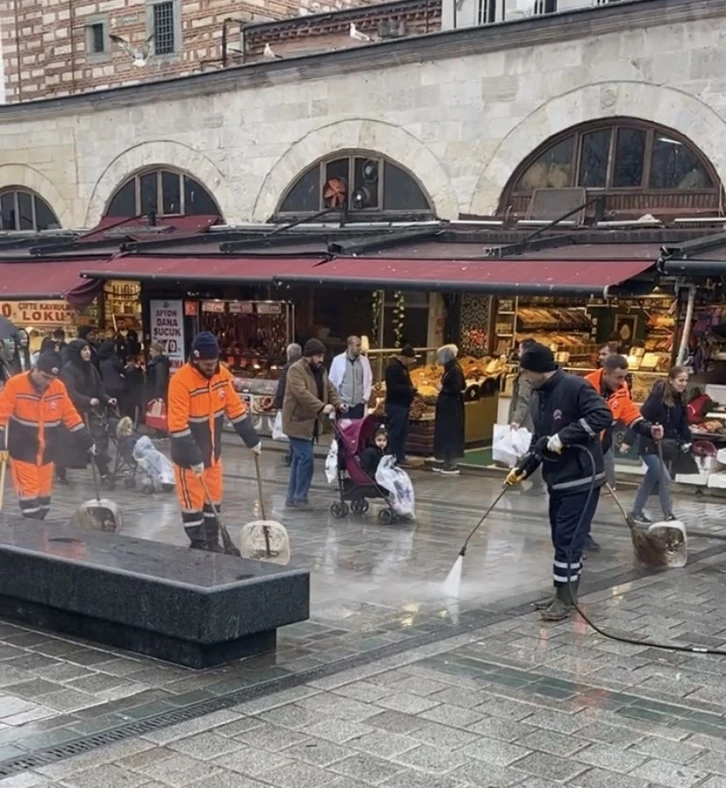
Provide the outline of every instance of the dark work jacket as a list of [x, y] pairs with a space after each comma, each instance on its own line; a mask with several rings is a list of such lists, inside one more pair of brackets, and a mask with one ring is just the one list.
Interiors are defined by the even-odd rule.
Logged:
[[[543, 477], [551, 493], [568, 494], [587, 492], [593, 483], [593, 468], [588, 454], [574, 446], [582, 446], [592, 454], [595, 466], [594, 486], [599, 487], [605, 482], [604, 464], [600, 433], [609, 427], [612, 421], [612, 414], [604, 399], [586, 379], [558, 370], [537, 392], [537, 408], [532, 412], [534, 428], [533, 447], [540, 438], [558, 435], [565, 447], [561, 455], [547, 454], [548, 459], [542, 463]], [[527, 469], [530, 476], [536, 466]]]
[[116, 346], [114, 340], [108, 340], [103, 342], [99, 349], [98, 353], [101, 377], [103, 381], [104, 387], [111, 397], [117, 398], [124, 395], [127, 389], [125, 377], [125, 368], [121, 360], [116, 353]]
[[408, 408], [412, 403], [415, 393], [408, 367], [404, 366], [396, 357], [387, 366], [385, 373], [386, 397], [385, 401], [387, 405], [396, 405]]
[[274, 398], [274, 406], [276, 410], [281, 410], [283, 406], [287, 376], [288, 371], [291, 365], [296, 362], [288, 361], [282, 368]]
[[170, 371], [170, 359], [164, 355], [161, 355], [149, 360], [147, 367], [147, 400], [158, 399], [167, 400]]
[[454, 359], [446, 364], [444, 373], [441, 380], [441, 387], [436, 406], [434, 437], [434, 454], [437, 459], [452, 460], [464, 455], [465, 437], [465, 419], [464, 400], [465, 380], [463, 372], [458, 362]]
[[[674, 440], [680, 444], [692, 443], [692, 437], [688, 425], [686, 413], [685, 397], [683, 397], [672, 406], [668, 406], [663, 400], [666, 383], [661, 381], [655, 385], [641, 409], [641, 413], [644, 418], [653, 423], [662, 425], [664, 430], [664, 440]], [[657, 454], [656, 444], [650, 436], [639, 435], [639, 455]]]

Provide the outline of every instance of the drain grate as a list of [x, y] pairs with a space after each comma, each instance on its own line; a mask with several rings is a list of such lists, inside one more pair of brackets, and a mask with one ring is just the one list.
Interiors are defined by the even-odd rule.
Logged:
[[[434, 630], [409, 639], [350, 656], [328, 664], [251, 685], [232, 692], [182, 707], [165, 711], [155, 716], [122, 724], [108, 730], [77, 738], [61, 745], [39, 749], [28, 754], [0, 762], [0, 781], [5, 778], [86, 753], [92, 750], [226, 709], [342, 672], [475, 631], [500, 622], [531, 613], [534, 596], [503, 609], [472, 611], [462, 614], [459, 625], [441, 626]], [[633, 581], [643, 576], [643, 572], [635, 569], [624, 572], [612, 572], [587, 585], [588, 594]], [[716, 545], [693, 554], [686, 572], [700, 570], [695, 564], [702, 560], [726, 552], [726, 546]]]

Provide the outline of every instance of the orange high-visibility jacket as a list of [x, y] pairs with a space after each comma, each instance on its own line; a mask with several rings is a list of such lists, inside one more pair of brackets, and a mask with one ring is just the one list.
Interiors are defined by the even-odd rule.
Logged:
[[93, 443], [83, 421], [68, 396], [65, 385], [58, 379], [54, 379], [42, 394], [33, 383], [29, 373], [21, 373], [10, 378], [0, 394], [0, 448], [4, 448], [7, 434], [7, 446], [11, 458], [18, 461], [42, 465], [60, 459], [53, 454], [57, 451], [61, 425], [71, 432], [78, 434], [86, 449]]
[[171, 458], [177, 465], [187, 468], [204, 462], [205, 467], [210, 467], [219, 460], [221, 453], [221, 439], [224, 416], [228, 418], [237, 432], [249, 448], [258, 444], [260, 439], [247, 415], [246, 408], [233, 386], [233, 375], [221, 365], [210, 379], [202, 375], [194, 364], [188, 362], [171, 377], [168, 394], [168, 420], [171, 439]]
[[[637, 423], [644, 420], [637, 405], [631, 399], [627, 384], [623, 382], [615, 392], [604, 392], [602, 386], [603, 368], [598, 370], [584, 377], [603, 397], [612, 412], [614, 422], [620, 421], [628, 427], [634, 428]], [[647, 422], [647, 430], [648, 434], [651, 425]]]

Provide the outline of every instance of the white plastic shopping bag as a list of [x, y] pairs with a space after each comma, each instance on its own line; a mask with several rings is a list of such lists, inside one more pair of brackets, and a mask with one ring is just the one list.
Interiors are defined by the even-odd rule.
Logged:
[[337, 441], [334, 437], [325, 462], [325, 472], [328, 483], [331, 484], [335, 483], [337, 479], [338, 467], [338, 446]]
[[532, 438], [532, 434], [525, 428], [512, 429], [509, 425], [495, 425], [493, 432], [493, 443], [492, 454], [494, 462], [498, 462], [513, 468], [517, 463], [529, 450]]
[[275, 417], [272, 428], [272, 439], [275, 441], [288, 441], [287, 436], [284, 434], [282, 424], [282, 410], [278, 410]]
[[726, 466], [726, 449], [718, 449], [717, 458], [717, 463], [722, 466]]
[[397, 466], [395, 457], [391, 455], [386, 455], [380, 460], [375, 476], [376, 483], [389, 492], [389, 501], [392, 509], [398, 516], [414, 518], [415, 514], [415, 504], [413, 487], [409, 475], [403, 470]]

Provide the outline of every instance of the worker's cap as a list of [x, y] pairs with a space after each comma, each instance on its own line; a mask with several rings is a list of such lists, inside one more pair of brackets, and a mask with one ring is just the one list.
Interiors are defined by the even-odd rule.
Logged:
[[210, 332], [203, 331], [197, 334], [192, 343], [192, 358], [195, 360], [209, 360], [218, 359], [220, 355], [220, 349], [218, 341], [215, 335]]
[[48, 375], [55, 377], [59, 375], [62, 364], [62, 360], [60, 354], [54, 351], [45, 351], [39, 355], [36, 365], [36, 368], [40, 371]]
[[398, 355], [405, 358], [415, 359], [418, 357], [414, 348], [411, 344], [404, 344], [401, 349]]
[[548, 347], [540, 343], [535, 343], [528, 347], [522, 355], [520, 361], [520, 367], [524, 370], [536, 373], [547, 373], [555, 371], [557, 368], [553, 353]]
[[305, 342], [303, 353], [304, 357], [308, 358], [319, 355], [325, 355], [326, 351], [325, 345], [319, 340], [315, 338], [311, 338]]

